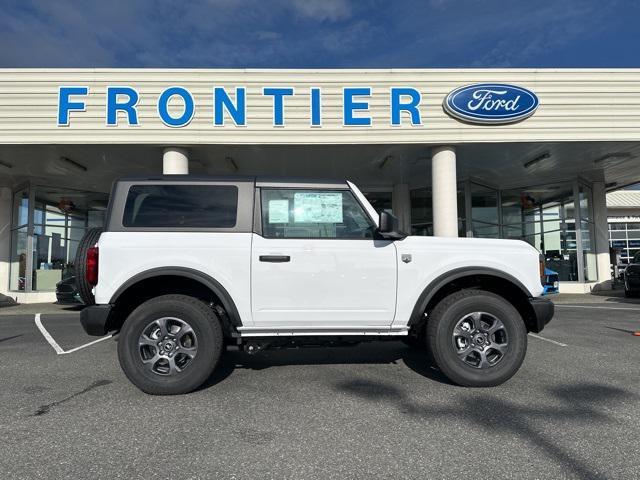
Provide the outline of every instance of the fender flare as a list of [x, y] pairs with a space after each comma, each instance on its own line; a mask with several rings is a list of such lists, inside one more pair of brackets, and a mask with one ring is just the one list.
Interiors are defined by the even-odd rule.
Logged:
[[518, 288], [527, 298], [533, 297], [526, 287], [518, 280], [509, 274], [502, 271], [487, 267], [462, 267], [444, 273], [432, 280], [425, 288], [419, 297], [412, 311], [408, 325], [410, 326], [419, 322], [429, 303], [439, 290], [447, 284], [457, 279], [470, 276], [478, 275], [493, 276], [508, 281]]
[[227, 314], [232, 325], [237, 327], [242, 326], [242, 322], [236, 306], [231, 296], [225, 288], [216, 280], [212, 277], [206, 274], [194, 269], [183, 267], [159, 267], [150, 269], [135, 275], [121, 285], [112, 296], [109, 302], [112, 306], [116, 303], [119, 297], [131, 287], [141, 281], [161, 276], [175, 276], [182, 277], [197, 281], [212, 291], [220, 300]]

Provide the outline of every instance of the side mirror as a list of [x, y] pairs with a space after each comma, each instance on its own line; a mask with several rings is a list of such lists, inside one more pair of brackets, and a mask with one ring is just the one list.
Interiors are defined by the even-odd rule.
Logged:
[[383, 210], [380, 214], [379, 219], [379, 223], [378, 232], [382, 237], [390, 239], [401, 239], [406, 237], [406, 234], [399, 231], [399, 223], [397, 218], [392, 213]]

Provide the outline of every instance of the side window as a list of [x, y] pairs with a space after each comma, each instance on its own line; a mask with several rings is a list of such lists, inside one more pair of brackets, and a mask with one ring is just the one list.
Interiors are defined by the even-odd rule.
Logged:
[[261, 194], [262, 222], [262, 233], [265, 238], [325, 238], [358, 239], [373, 238], [375, 226], [351, 192], [347, 190], [276, 189], [262, 189]]
[[171, 184], [167, 185], [134, 185], [130, 187], [125, 206], [122, 225], [126, 227], [169, 228], [232, 228], [236, 225], [238, 202], [238, 188], [233, 185], [204, 185]]

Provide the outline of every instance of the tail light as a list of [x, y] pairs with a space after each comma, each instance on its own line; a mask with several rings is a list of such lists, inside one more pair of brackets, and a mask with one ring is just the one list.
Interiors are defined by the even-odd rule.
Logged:
[[93, 246], [87, 250], [86, 263], [86, 272], [85, 277], [89, 285], [93, 286], [97, 285], [98, 281], [98, 272], [99, 250], [97, 246]]
[[546, 279], [545, 270], [545, 259], [543, 255], [539, 255], [539, 271], [541, 283], [544, 284]]

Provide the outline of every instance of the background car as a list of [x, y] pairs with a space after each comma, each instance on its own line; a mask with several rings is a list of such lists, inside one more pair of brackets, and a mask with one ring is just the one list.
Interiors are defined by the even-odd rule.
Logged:
[[559, 293], [559, 277], [558, 273], [550, 269], [545, 267], [544, 274], [544, 288], [543, 295]]
[[624, 281], [625, 295], [627, 297], [632, 297], [640, 295], [640, 253], [636, 253], [627, 266], [624, 271], [623, 277]]
[[56, 285], [56, 294], [57, 302], [61, 304], [78, 304], [82, 303], [81, 297], [80, 297], [77, 285], [75, 276], [72, 276], [60, 281]]

